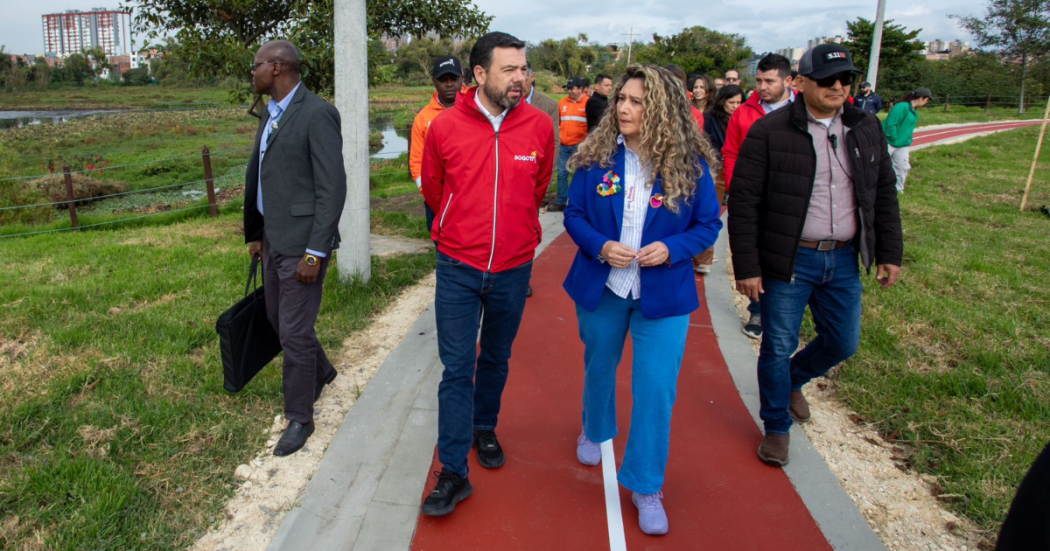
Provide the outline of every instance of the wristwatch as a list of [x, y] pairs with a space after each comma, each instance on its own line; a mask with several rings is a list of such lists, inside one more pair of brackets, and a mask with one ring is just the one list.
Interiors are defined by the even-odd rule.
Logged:
[[307, 265], [312, 266], [316, 265], [321, 261], [318, 257], [310, 253], [306, 253], [303, 258]]

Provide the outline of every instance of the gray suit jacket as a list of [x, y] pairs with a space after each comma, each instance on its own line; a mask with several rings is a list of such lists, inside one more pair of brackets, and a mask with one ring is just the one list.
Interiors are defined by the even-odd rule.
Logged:
[[261, 241], [265, 233], [274, 252], [286, 256], [302, 256], [307, 248], [328, 255], [339, 246], [338, 224], [346, 197], [346, 177], [342, 153], [340, 117], [335, 107], [300, 85], [287, 109], [281, 116], [275, 129], [271, 129], [267, 151], [262, 163], [263, 209], [265, 216], [259, 213], [256, 205], [259, 185], [259, 147], [264, 127], [270, 123], [268, 110], [260, 122], [251, 159], [246, 174], [244, 225], [246, 242]]
[[552, 119], [556, 150], [558, 145], [560, 145], [560, 139], [559, 122], [560, 118], [558, 110], [558, 102], [549, 97], [538, 90], [533, 91], [532, 105], [547, 114]]

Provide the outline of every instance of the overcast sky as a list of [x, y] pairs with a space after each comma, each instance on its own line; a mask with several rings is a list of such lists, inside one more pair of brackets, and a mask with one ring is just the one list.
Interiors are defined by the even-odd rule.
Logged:
[[[877, 4], [875, 0], [818, 0], [805, 7], [798, 0], [709, 0], [705, 1], [663, 0], [529, 0], [519, 1], [497, 0], [475, 0], [476, 5], [495, 18], [490, 28], [511, 33], [526, 41], [537, 42], [546, 38], [559, 38], [585, 33], [590, 40], [603, 43], [626, 42], [632, 26], [640, 41], [650, 41], [653, 33], [673, 34], [688, 26], [700, 25], [720, 31], [742, 34], [750, 46], [760, 53], [790, 46], [804, 47], [808, 39], [820, 36], [845, 35], [845, 21], [861, 17], [874, 20]], [[970, 36], [947, 17], [951, 14], [979, 15], [984, 12], [985, 2], [970, 0], [933, 0], [917, 1], [887, 0], [886, 17], [911, 29], [921, 28], [921, 40], [970, 40]], [[87, 10], [99, 6], [117, 8], [119, 1], [89, 0], [36, 0], [5, 11], [0, 21], [0, 43], [11, 53], [43, 53], [41, 15], [73, 9]]]

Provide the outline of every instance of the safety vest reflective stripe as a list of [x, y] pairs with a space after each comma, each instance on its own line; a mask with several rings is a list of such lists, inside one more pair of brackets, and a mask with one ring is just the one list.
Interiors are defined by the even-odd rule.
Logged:
[[586, 123], [587, 121], [586, 117], [572, 116], [562, 116], [561, 119], [563, 121], [573, 121]]

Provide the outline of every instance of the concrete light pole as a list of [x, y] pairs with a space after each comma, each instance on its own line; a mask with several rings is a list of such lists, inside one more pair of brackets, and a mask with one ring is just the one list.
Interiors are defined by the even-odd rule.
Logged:
[[876, 84], [883, 31], [886, 0], [878, 0], [878, 5], [872, 44], [867, 75], [867, 80], [871, 85], [872, 90], [876, 91]]
[[358, 276], [363, 284], [370, 280], [370, 219], [369, 204], [368, 101], [366, 0], [335, 0], [334, 8], [335, 30], [335, 73], [336, 107], [340, 111], [344, 161], [347, 177], [347, 198], [339, 224], [339, 230], [343, 241], [336, 255], [340, 277], [345, 283]]

